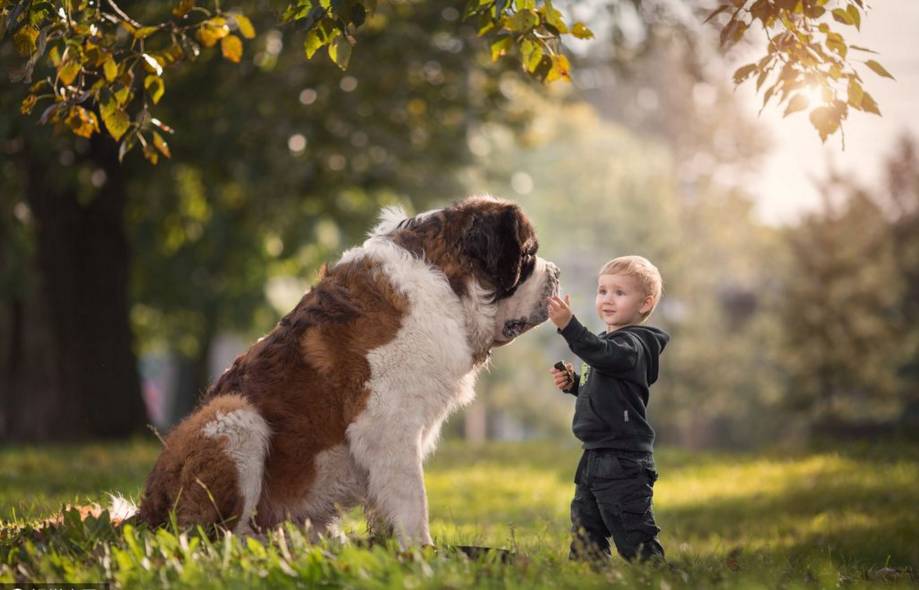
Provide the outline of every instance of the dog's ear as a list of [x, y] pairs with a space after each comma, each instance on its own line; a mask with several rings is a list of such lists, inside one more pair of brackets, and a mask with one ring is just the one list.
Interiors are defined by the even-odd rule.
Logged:
[[508, 205], [482, 212], [476, 212], [462, 239], [464, 253], [474, 261], [490, 283], [495, 287], [494, 300], [501, 299], [514, 291], [520, 278], [522, 258], [522, 246], [520, 236], [520, 212], [516, 205]]

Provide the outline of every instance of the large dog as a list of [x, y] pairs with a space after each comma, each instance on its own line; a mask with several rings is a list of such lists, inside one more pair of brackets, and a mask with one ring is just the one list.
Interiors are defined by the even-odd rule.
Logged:
[[208, 392], [199, 408], [168, 435], [162, 452], [147, 479], [138, 514], [139, 520], [154, 526], [167, 522], [172, 509], [179, 523], [223, 526], [244, 534], [287, 520], [309, 521], [315, 534], [333, 534], [340, 511], [363, 503], [371, 529], [380, 534], [395, 534], [401, 544], [431, 544], [422, 462], [436, 444], [442, 422], [454, 410], [473, 400], [475, 375], [492, 350], [547, 319], [547, 297], [557, 292], [559, 270], [536, 255], [538, 245], [531, 223], [516, 204], [488, 197], [470, 197], [449, 207], [409, 218], [399, 209], [384, 210], [380, 222], [362, 245], [349, 250], [275, 327], [235, 361]]

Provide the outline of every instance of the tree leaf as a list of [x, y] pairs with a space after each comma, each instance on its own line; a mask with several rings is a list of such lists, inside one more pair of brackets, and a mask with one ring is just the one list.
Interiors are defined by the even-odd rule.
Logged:
[[833, 10], [832, 11], [832, 15], [835, 20], [843, 24], [850, 25], [855, 25], [849, 13], [844, 9], [838, 8]]
[[114, 81], [118, 74], [118, 68], [116, 63], [113, 57], [110, 54], [105, 61], [103, 65], [103, 69], [104, 75], [106, 80], [110, 82]]
[[130, 119], [126, 112], [119, 107], [112, 100], [102, 104], [100, 108], [100, 112], [104, 124], [110, 135], [117, 141], [120, 139], [130, 126]]
[[796, 94], [791, 98], [787, 107], [783, 115], [784, 118], [793, 113], [806, 109], [809, 104], [808, 98], [802, 94]]
[[171, 153], [168, 144], [158, 132], [153, 131], [153, 143], [156, 148], [167, 158], [171, 158]]
[[509, 36], [504, 36], [492, 42], [490, 46], [491, 58], [494, 63], [502, 56], [506, 54], [508, 49], [512, 46], [513, 38]]
[[858, 9], [855, 5], [851, 4], [847, 7], [846, 11], [856, 28], [860, 31], [861, 18], [860, 13]]
[[562, 79], [570, 81], [570, 64], [566, 56], [562, 55], [552, 55], [552, 66], [545, 79], [545, 83], [550, 83], [556, 80]]
[[316, 30], [310, 30], [307, 35], [304, 45], [305, 54], [307, 59], [311, 59], [318, 49], [322, 47], [324, 44]]
[[24, 115], [28, 115], [32, 111], [34, 107], [37, 102], [37, 98], [34, 94], [30, 94], [20, 103], [20, 113]]
[[229, 28], [226, 23], [226, 20], [222, 17], [214, 17], [200, 24], [196, 32], [197, 39], [206, 47], [213, 47], [221, 39], [229, 33]]
[[153, 26], [148, 26], [146, 27], [142, 27], [134, 31], [134, 38], [141, 40], [145, 39], [157, 31], [159, 27]]
[[163, 71], [162, 65], [160, 63], [155, 57], [149, 54], [145, 53], [141, 55], [144, 62], [145, 68], [148, 72], [157, 76], [161, 76]]
[[90, 138], [92, 134], [99, 131], [98, 122], [95, 114], [80, 106], [75, 106], [69, 111], [66, 122], [74, 134], [86, 138]]
[[221, 39], [221, 51], [225, 59], [235, 63], [239, 63], [242, 57], [243, 51], [243, 47], [241, 39], [235, 35], [230, 34]]
[[149, 75], [145, 77], [144, 83], [144, 87], [149, 93], [154, 104], [157, 104], [165, 92], [164, 81], [161, 77], [153, 75]]
[[343, 70], [347, 69], [351, 56], [352, 48], [350, 44], [344, 36], [338, 36], [329, 44], [328, 53], [333, 62]]
[[743, 66], [739, 68], [735, 71], [733, 75], [733, 79], [735, 84], [740, 84], [754, 72], [757, 71], [758, 67], [756, 63], [752, 63]]
[[580, 39], [590, 39], [594, 37], [593, 33], [587, 26], [580, 22], [575, 22], [571, 29], [571, 34]]
[[847, 90], [847, 98], [848, 104], [855, 108], [861, 109], [862, 102], [864, 94], [863, 88], [856, 78], [853, 76], [849, 78]]
[[865, 62], [867, 66], [880, 76], [895, 79], [881, 64], [874, 60], [869, 60]]
[[177, 18], [181, 18], [188, 14], [194, 6], [195, 2], [194, 0], [180, 0], [176, 6], [172, 10], [172, 14]]
[[868, 92], [864, 92], [862, 97], [861, 106], [861, 110], [875, 114], [879, 116], [882, 116], [877, 103], [873, 98]]
[[39, 30], [35, 27], [31, 25], [25, 25], [19, 29], [13, 37], [14, 46], [20, 55], [26, 57], [30, 56], [36, 50], [36, 41], [39, 35]]
[[74, 61], [68, 61], [61, 66], [58, 72], [58, 76], [61, 82], [66, 85], [70, 85], [79, 73], [81, 69], [81, 63]]
[[251, 39], [255, 37], [256, 32], [249, 18], [241, 14], [232, 14], [241, 35], [247, 39]]
[[828, 136], [838, 130], [841, 119], [841, 112], [831, 107], [825, 106], [820, 106], [811, 111], [809, 118], [811, 122], [824, 142]]
[[716, 16], [721, 13], [732, 8], [732, 6], [728, 4], [724, 4], [719, 7], [712, 12], [704, 19], [703, 24], [706, 24]]

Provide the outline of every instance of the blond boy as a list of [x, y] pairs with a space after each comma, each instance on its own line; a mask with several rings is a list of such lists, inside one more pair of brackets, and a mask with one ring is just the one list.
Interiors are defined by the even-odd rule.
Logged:
[[579, 376], [568, 362], [565, 370], [551, 369], [556, 388], [577, 397], [573, 426], [574, 435], [583, 442], [584, 453], [575, 474], [576, 492], [570, 509], [574, 536], [569, 556], [573, 559], [609, 557], [611, 536], [620, 555], [629, 560], [664, 557], [664, 550], [657, 538], [659, 531], [654, 519], [651, 503], [657, 473], [652, 454], [655, 434], [645, 415], [651, 386], [658, 378], [659, 357], [669, 341], [669, 335], [660, 329], [643, 325], [659, 301], [662, 290], [662, 280], [657, 268], [641, 256], [624, 256], [607, 262], [599, 272], [595, 308], [607, 329], [596, 336], [583, 326], [571, 312], [569, 296], [549, 298], [549, 316], [572, 351], [583, 360]]

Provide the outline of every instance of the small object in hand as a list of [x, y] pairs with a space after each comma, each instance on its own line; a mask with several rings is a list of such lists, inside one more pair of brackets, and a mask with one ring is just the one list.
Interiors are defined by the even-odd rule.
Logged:
[[559, 361], [554, 364], [554, 368], [560, 371], [565, 372], [567, 376], [569, 381], [573, 381], [573, 377], [571, 373], [563, 361]]

